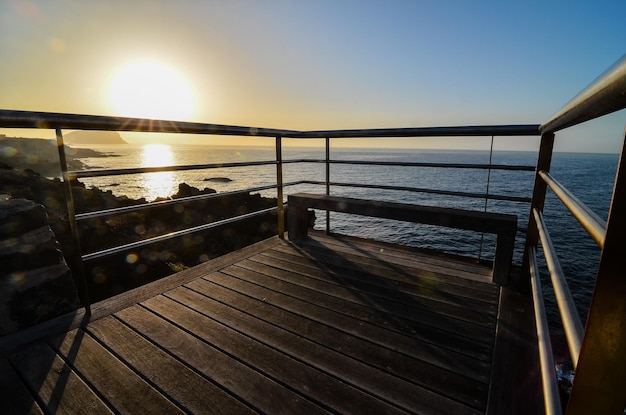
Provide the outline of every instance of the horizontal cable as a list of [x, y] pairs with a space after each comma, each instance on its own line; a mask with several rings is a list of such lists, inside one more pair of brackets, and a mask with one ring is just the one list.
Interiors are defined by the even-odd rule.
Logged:
[[268, 161], [245, 162], [219, 163], [197, 165], [161, 166], [162, 167], [148, 167], [121, 169], [86, 170], [74, 171], [68, 172], [71, 178], [97, 177], [122, 175], [173, 171], [199, 170], [204, 169], [226, 168], [268, 165], [276, 165], [277, 161], [272, 160]]
[[290, 159], [288, 160], [283, 160], [282, 163], [285, 164], [304, 163], [326, 163], [326, 159]]
[[566, 280], [561, 267], [542, 215], [537, 209], [533, 209], [533, 214], [536, 222], [546, 261], [550, 274], [555, 295], [563, 324], [574, 369], [576, 368], [578, 361], [584, 330], [578, 313]]
[[81, 257], [83, 261], [88, 261], [124, 252], [133, 249], [175, 238], [197, 232], [211, 229], [225, 225], [248, 219], [277, 211], [278, 207], [273, 207], [262, 210], [222, 220], [206, 224], [169, 233], [123, 245], [95, 252], [84, 255]]
[[[452, 191], [448, 191], [433, 189], [398, 186], [375, 185], [371, 184], [343, 183], [335, 182], [331, 182], [330, 186], [347, 187], [364, 188], [382, 190], [403, 191], [453, 196], [485, 199], [485, 194]], [[493, 200], [500, 200], [517, 202], [530, 203], [532, 199], [525, 197], [499, 195], [488, 195], [488, 199]], [[302, 181], [303, 184], [325, 185], [327, 182], [319, 181]]]
[[539, 271], [537, 265], [536, 250], [533, 246], [528, 252], [530, 268], [530, 276], [534, 307], [540, 360], [541, 373], [543, 386], [545, 413], [548, 415], [561, 415], [562, 411], [559, 391], [554, 362], [549, 329], [544, 303]]
[[606, 231], [606, 222], [601, 219], [597, 214], [590, 209], [567, 189], [553, 178], [547, 171], [539, 171], [539, 175], [553, 191], [593, 239], [597, 243], [600, 248], [604, 248], [604, 243]]
[[[136, 211], [145, 210], [171, 205], [175, 205], [183, 203], [193, 202], [215, 198], [255, 192], [277, 188], [277, 184], [258, 187], [240, 190], [199, 195], [172, 199], [156, 202], [145, 203], [134, 205], [97, 211], [78, 214], [75, 216], [77, 221], [91, 219]], [[301, 181], [282, 184], [285, 186], [291, 186], [301, 184]]]
[[[487, 169], [511, 171], [526, 171], [535, 172], [536, 166], [524, 165], [480, 164], [454, 163], [438, 163], [416, 162], [400, 162], [378, 161], [343, 160], [329, 160], [328, 163], [333, 164], [360, 165], [385, 166], [410, 167], [450, 168], [463, 169]], [[324, 159], [293, 159], [289, 160], [283, 160], [283, 164], [306, 163], [317, 163], [324, 164], [328, 161]]]

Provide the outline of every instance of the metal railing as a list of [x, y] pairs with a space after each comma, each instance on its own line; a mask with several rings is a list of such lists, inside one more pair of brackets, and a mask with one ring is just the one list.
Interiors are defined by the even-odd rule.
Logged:
[[[543, 125], [474, 126], [419, 128], [313, 131], [297, 131], [196, 123], [52, 113], [0, 110], [0, 128], [43, 128], [56, 130], [59, 153], [66, 193], [68, 216], [80, 254], [80, 263], [136, 247], [219, 226], [274, 211], [278, 212], [278, 234], [282, 237], [284, 230], [284, 187], [300, 184], [324, 185], [328, 195], [332, 186], [370, 188], [475, 198], [481, 198], [531, 203], [526, 243], [525, 266], [529, 273], [535, 306], [546, 410], [550, 413], [560, 413], [556, 383], [536, 257], [539, 239], [548, 260], [574, 363], [577, 371], [567, 414], [604, 413], [625, 406], [623, 386], [626, 382], [626, 329], [626, 279], [623, 274], [626, 267], [626, 256], [620, 248], [625, 245], [626, 225], [626, 186], [624, 180], [626, 161], [620, 159], [610, 215], [606, 224], [587, 208], [549, 174], [554, 140], [554, 132], [626, 107], [626, 56], [569, 103], [564, 109]], [[232, 168], [263, 165], [276, 165], [276, 184], [226, 193], [231, 194], [277, 189], [277, 207], [230, 218], [83, 255], [81, 251], [77, 222], [93, 218], [148, 209], [173, 203], [190, 202], [218, 196], [212, 194], [86, 213], [75, 214], [71, 182], [77, 178], [191, 169]], [[272, 161], [85, 171], [68, 171], [65, 157], [62, 133], [63, 129], [100, 130], [275, 137], [276, 158]], [[542, 134], [537, 167], [484, 164], [408, 163], [372, 162], [330, 159], [330, 139], [340, 138], [447, 137], [508, 136], [535, 136]], [[537, 170], [532, 198], [448, 191], [404, 186], [377, 185], [361, 183], [333, 182], [330, 177], [330, 164], [474, 169], [522, 171]], [[603, 250], [592, 303], [584, 332], [556, 256], [542, 214], [547, 186], [552, 189]], [[325, 138], [326, 156], [324, 160], [283, 160], [283, 138], [306, 139]], [[324, 163], [326, 167], [325, 181], [283, 182], [283, 165], [291, 163]], [[82, 303], [89, 309], [89, 300], [83, 275]]]
[[[89, 310], [90, 302], [86, 279], [84, 273], [84, 263], [152, 244], [207, 230], [271, 212], [277, 212], [278, 220], [277, 227], [280, 238], [284, 236], [284, 188], [304, 184], [325, 186], [327, 195], [332, 187], [348, 187], [432, 194], [459, 197], [529, 203], [531, 198], [483, 193], [478, 193], [378, 184], [336, 182], [330, 181], [330, 165], [361, 165], [412, 168], [470, 169], [516, 171], [534, 171], [534, 166], [492, 164], [360, 161], [330, 159], [330, 138], [373, 138], [450, 136], [462, 137], [492, 136], [538, 136], [538, 125], [519, 125], [349, 130], [310, 132], [169, 121], [54, 113], [0, 110], [0, 128], [42, 128], [55, 130], [67, 204], [68, 219], [80, 261], [73, 264], [83, 305]], [[105, 130], [174, 133], [188, 133], [210, 135], [238, 135], [252, 137], [275, 137], [276, 156], [274, 160], [186, 165], [68, 171], [63, 136], [63, 130]], [[215, 194], [208, 194], [87, 212], [76, 213], [71, 183], [77, 179], [176, 171], [267, 166], [276, 166], [276, 180], [275, 184]], [[263, 210], [171, 232], [117, 246], [86, 253], [82, 252], [79, 222], [103, 217], [147, 210], [170, 205], [206, 200], [217, 197], [263, 191], [276, 189], [277, 204], [275, 208]], [[326, 137], [326, 159], [302, 159], [282, 160], [283, 138], [303, 139]], [[299, 163], [323, 163], [326, 168], [326, 181], [303, 180], [288, 182], [283, 181], [283, 165]], [[330, 218], [327, 212], [326, 230], [330, 232]]]
[[[567, 104], [554, 116], [540, 127], [542, 134], [526, 249], [527, 266], [531, 276], [531, 286], [534, 298], [546, 413], [558, 415], [562, 412], [543, 301], [543, 295], [539, 279], [536, 252], [538, 240], [540, 240], [549, 270], [568, 345], [573, 366], [576, 372], [569, 401], [566, 408], [566, 414], [579, 414], [622, 413], [626, 402], [626, 392], [623, 387], [626, 383], [626, 307], [623, 300], [626, 295], [626, 258], [623, 251], [626, 241], [626, 224], [624, 218], [626, 203], [624, 147], [620, 158], [608, 221], [604, 221], [549, 174], [551, 156], [554, 140], [554, 132], [626, 108], [626, 55]], [[543, 218], [542, 211], [548, 186], [602, 250], [592, 301], [584, 330]]]

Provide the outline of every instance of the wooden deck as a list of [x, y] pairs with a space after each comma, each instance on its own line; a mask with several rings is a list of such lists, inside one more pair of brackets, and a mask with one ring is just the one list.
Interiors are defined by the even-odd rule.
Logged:
[[[456, 258], [430, 255], [411, 249], [344, 237], [332, 237], [317, 233], [299, 243], [272, 239], [186, 271], [126, 295], [95, 305], [92, 320], [62, 334], [6, 352], [0, 362], [0, 413], [93, 414], [255, 413], [286, 414], [346, 413], [363, 414], [409, 413], [438, 414], [531, 413], [542, 407], [531, 330], [524, 326], [533, 317], [524, 298], [491, 282], [491, 268]], [[4, 341], [4, 347], [16, 341], [16, 336]], [[75, 325], [80, 315], [72, 317]]]

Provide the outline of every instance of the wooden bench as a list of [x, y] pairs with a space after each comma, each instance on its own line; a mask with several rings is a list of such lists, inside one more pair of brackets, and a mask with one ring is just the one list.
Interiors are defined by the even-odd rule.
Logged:
[[302, 239], [307, 236], [309, 215], [306, 213], [309, 208], [405, 221], [494, 234], [497, 234], [496, 248], [493, 264], [493, 281], [503, 286], [508, 282], [512, 261], [517, 225], [517, 216], [508, 214], [492, 213], [450, 208], [446, 208], [400, 203], [303, 193], [288, 195], [288, 219], [289, 239], [294, 240]]

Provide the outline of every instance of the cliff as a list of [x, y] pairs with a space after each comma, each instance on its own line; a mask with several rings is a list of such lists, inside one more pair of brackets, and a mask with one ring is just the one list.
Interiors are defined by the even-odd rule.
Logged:
[[[45, 176], [52, 177], [59, 177], [61, 174], [57, 144], [55, 140], [34, 138], [0, 137], [0, 163], [16, 169], [31, 169]], [[111, 155], [85, 148], [73, 148], [66, 145], [65, 152], [67, 157], [68, 167], [71, 170], [79, 170], [85, 168], [85, 165], [78, 159], [82, 158], [105, 157], [110, 157]]]
[[76, 131], [64, 135], [64, 142], [67, 144], [81, 145], [100, 144], [110, 145], [124, 144], [128, 144], [121, 136], [118, 132], [112, 131]]

